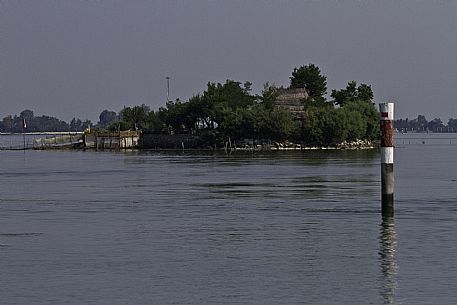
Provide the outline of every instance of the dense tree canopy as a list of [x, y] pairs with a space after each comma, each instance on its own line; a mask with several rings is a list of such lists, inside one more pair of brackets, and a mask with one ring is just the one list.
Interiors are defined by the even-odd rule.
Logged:
[[[88, 120], [83, 121], [75, 117], [68, 123], [49, 116], [36, 116], [32, 110], [26, 109], [17, 116], [7, 115], [0, 122], [0, 132], [42, 131], [82, 131], [89, 127], [99, 129], [120, 130], [141, 130], [146, 133], [163, 134], [187, 134], [198, 135], [207, 139], [214, 145], [249, 139], [267, 141], [280, 141], [291, 140], [311, 145], [332, 145], [346, 141], [361, 139], [376, 140], [379, 136], [379, 114], [373, 102], [374, 96], [371, 86], [363, 83], [358, 85], [355, 81], [349, 81], [345, 89], [331, 90], [332, 102], [327, 102], [324, 96], [327, 89], [326, 76], [322, 75], [318, 66], [311, 64], [294, 69], [290, 78], [290, 88], [306, 88], [309, 98], [298, 101], [303, 109], [300, 115], [293, 116], [290, 109], [278, 102], [280, 94], [286, 90], [282, 87], [278, 88], [267, 83], [259, 96], [251, 93], [251, 83], [228, 80], [223, 83], [208, 82], [206, 88], [202, 93], [198, 93], [186, 101], [169, 101], [155, 112], [144, 104], [137, 106], [125, 107], [118, 113], [105, 109], [99, 114], [99, 121], [95, 126]], [[423, 115], [419, 115], [415, 120], [396, 120], [394, 125], [398, 128], [422, 131], [441, 131], [446, 127], [440, 119], [435, 119], [429, 122]], [[446, 128], [457, 131], [457, 119], [450, 119]], [[27, 129], [23, 130], [23, 121], [27, 123]]]
[[343, 106], [347, 103], [352, 102], [362, 101], [367, 102], [372, 102], [374, 95], [371, 86], [362, 83], [358, 87], [356, 81], [350, 81], [345, 89], [337, 90], [332, 90], [331, 96], [334, 104], [339, 106]]
[[398, 119], [394, 121], [394, 125], [397, 130], [404, 132], [412, 131], [417, 132], [430, 132], [428, 131], [437, 132], [457, 132], [457, 119], [450, 118], [446, 127], [440, 118], [436, 118], [430, 121], [426, 119], [425, 115], [418, 115], [417, 118], [411, 120], [407, 118], [405, 119]]
[[298, 67], [300, 68], [294, 68], [294, 69], [290, 78], [290, 88], [305, 88], [307, 91], [311, 99], [323, 99], [326, 93], [327, 89], [327, 83], [326, 76], [322, 75], [320, 70], [317, 66], [313, 64]]
[[107, 128], [109, 125], [118, 120], [118, 117], [115, 111], [104, 110], [100, 113], [99, 118], [99, 123], [100, 127], [105, 128]]

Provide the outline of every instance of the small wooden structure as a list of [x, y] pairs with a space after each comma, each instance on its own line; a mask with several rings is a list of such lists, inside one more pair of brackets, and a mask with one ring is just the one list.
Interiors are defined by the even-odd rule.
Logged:
[[304, 102], [309, 96], [305, 88], [278, 88], [277, 91], [276, 105], [280, 106], [288, 110], [295, 118], [299, 118], [303, 117], [305, 107]]
[[141, 131], [132, 131], [127, 131], [114, 132], [104, 131], [92, 131], [84, 133], [84, 149], [119, 149], [136, 148], [140, 147]]

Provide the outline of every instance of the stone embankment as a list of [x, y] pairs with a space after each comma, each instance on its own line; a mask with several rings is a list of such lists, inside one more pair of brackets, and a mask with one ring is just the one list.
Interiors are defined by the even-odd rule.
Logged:
[[[81, 134], [58, 134], [41, 138], [35, 139], [33, 145], [25, 147], [21, 142], [19, 149], [98, 149], [105, 150], [134, 149], [173, 150], [205, 150], [240, 151], [274, 151], [297, 150], [333, 150], [356, 149], [366, 149], [379, 147], [378, 141], [358, 140], [350, 142], [346, 141], [334, 145], [326, 146], [314, 146], [302, 143], [296, 143], [288, 141], [281, 142], [277, 142], [265, 139], [256, 140], [252, 139], [246, 139], [239, 141], [234, 141], [229, 139], [225, 142], [216, 141], [215, 137], [209, 138], [196, 135], [178, 134], [173, 135], [145, 134], [139, 131], [125, 131], [119, 132], [94, 131]], [[8, 147], [8, 149], [14, 149], [14, 147]]]
[[333, 150], [356, 149], [369, 149], [379, 147], [379, 143], [377, 141], [363, 140], [350, 141], [352, 142], [345, 141], [334, 145], [326, 146], [311, 146], [306, 144], [289, 142], [276, 142], [254, 143], [251, 142], [239, 144], [234, 146], [231, 150], [246, 150], [265, 151], [272, 150], [270, 151], [285, 150]]

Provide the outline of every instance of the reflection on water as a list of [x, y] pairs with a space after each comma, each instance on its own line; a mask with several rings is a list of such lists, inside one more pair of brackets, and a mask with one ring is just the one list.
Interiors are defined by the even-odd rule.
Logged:
[[457, 146], [440, 146], [424, 145], [420, 151], [410, 146], [396, 150], [396, 218], [379, 219], [380, 199], [379, 151], [313, 151], [274, 153], [248, 153], [129, 151], [116, 152], [74, 151], [0, 151], [0, 304], [20, 305], [25, 304], [73, 305], [88, 304], [309, 304], [317, 305], [348, 304], [457, 304], [455, 289], [457, 259], [456, 166]]
[[398, 304], [396, 300], [397, 276], [399, 267], [398, 267], [396, 255], [397, 242], [394, 221], [394, 217], [383, 217], [380, 232], [380, 249], [379, 256], [382, 275], [381, 284], [382, 282], [381, 295], [384, 301], [384, 304]]

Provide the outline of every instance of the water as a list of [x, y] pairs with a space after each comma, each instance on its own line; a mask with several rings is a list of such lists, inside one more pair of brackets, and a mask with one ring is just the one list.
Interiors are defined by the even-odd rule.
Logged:
[[457, 304], [457, 298], [457, 170], [457, 145], [401, 144], [397, 138], [395, 173], [396, 177], [396, 219], [382, 219], [380, 212], [379, 152], [375, 150], [353, 151], [316, 151], [244, 154], [237, 153], [232, 155], [205, 153], [41, 151], [0, 151], [0, 304]]

